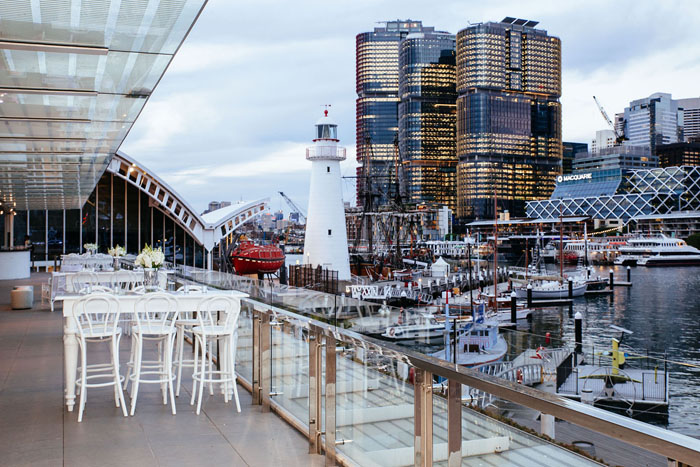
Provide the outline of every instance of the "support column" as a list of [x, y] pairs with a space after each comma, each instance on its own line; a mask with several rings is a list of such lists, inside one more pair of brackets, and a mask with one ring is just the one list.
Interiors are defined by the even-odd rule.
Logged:
[[433, 435], [432, 431], [433, 419], [432, 384], [432, 373], [417, 368], [415, 369], [414, 396], [414, 465], [417, 467], [427, 467], [432, 466], [432, 457]]
[[320, 440], [321, 434], [322, 392], [322, 347], [321, 336], [319, 332], [315, 330], [310, 330], [308, 335], [309, 353], [309, 366], [308, 370], [309, 380], [309, 454], [321, 454], [321, 444]]
[[6, 249], [14, 245], [14, 216], [12, 212], [5, 212], [4, 217], [5, 215], [3, 238], [3, 245]]
[[449, 380], [448, 385], [448, 397], [447, 401], [448, 421], [448, 467], [457, 467], [461, 466], [462, 460], [461, 450], [462, 446], [462, 421], [461, 384], [455, 381]]
[[336, 436], [336, 339], [331, 336], [326, 336], [325, 340], [326, 352], [325, 399], [325, 450], [326, 454], [325, 465], [330, 466], [335, 466]]

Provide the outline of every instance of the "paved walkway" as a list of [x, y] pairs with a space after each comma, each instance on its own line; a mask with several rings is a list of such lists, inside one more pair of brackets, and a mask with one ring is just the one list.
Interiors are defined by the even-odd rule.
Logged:
[[[91, 389], [82, 423], [77, 423], [77, 406], [74, 412], [68, 412], [63, 402], [63, 364], [62, 315], [59, 307], [53, 314], [40, 302], [41, 282], [47, 280], [48, 274], [36, 273], [28, 280], [0, 281], [0, 415], [0, 465], [69, 466], [224, 465], [256, 466], [277, 465], [294, 466], [323, 465], [324, 457], [309, 454], [306, 439], [274, 413], [261, 413], [259, 408], [251, 405], [250, 395], [240, 387], [242, 413], [236, 413], [234, 403], [224, 404], [222, 396], [204, 397], [202, 414], [197, 416], [189, 403], [191, 379], [187, 381], [177, 402], [177, 416], [171, 415], [169, 406], [163, 406], [158, 385], [142, 385], [135, 416], [125, 418], [114, 405], [111, 388]], [[35, 305], [32, 310], [12, 311], [9, 305], [11, 287], [18, 284], [35, 286]], [[128, 338], [121, 343], [123, 365], [127, 358]]]

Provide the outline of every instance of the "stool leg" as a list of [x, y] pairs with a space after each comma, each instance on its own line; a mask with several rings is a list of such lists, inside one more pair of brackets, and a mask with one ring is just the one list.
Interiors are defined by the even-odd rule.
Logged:
[[[127, 364], [127, 369], [124, 382], [123, 389], [127, 391], [129, 381], [132, 374], [135, 356], [135, 338], [133, 335], [131, 338], [130, 354], [129, 361]], [[132, 387], [133, 390], [133, 384]]]
[[221, 385], [224, 395], [224, 402], [228, 404], [229, 398], [229, 391], [228, 368], [228, 354], [229, 356], [228, 347], [228, 339], [223, 339], [223, 354], [219, 356], [219, 359], [223, 373], [221, 373], [221, 379], [223, 382]]
[[233, 336], [229, 336], [229, 346], [228, 348], [229, 352], [228, 357], [229, 364], [228, 369], [230, 372], [232, 383], [233, 391], [233, 395], [235, 400], [237, 412], [240, 414], [241, 410], [237, 386], [235, 368], [235, 350], [236, 344]]
[[87, 369], [86, 356], [86, 352], [85, 347], [87, 343], [82, 339], [80, 340], [81, 364], [81, 381], [80, 402], [78, 418], [78, 422], [81, 422], [85, 406], [86, 388], [87, 381], [86, 380]]
[[202, 358], [201, 362], [202, 368], [202, 376], [200, 380], [198, 399], [196, 412], [198, 415], [200, 414], [202, 397], [204, 390], [204, 384], [206, 377], [206, 341], [207, 343], [206, 335], [203, 335], [202, 338], [203, 341], [202, 346]]
[[128, 417], [127, 409], [122, 388], [121, 386], [120, 377], [119, 349], [119, 342], [121, 336], [117, 336], [116, 343], [113, 339], [113, 355], [115, 379], [115, 387], [118, 392], [118, 397], [121, 404], [117, 404], [118, 408], [121, 405], [124, 417]]
[[121, 387], [121, 383], [118, 379], [118, 371], [115, 363], [114, 340], [117, 336], [112, 336], [106, 343], [108, 344], [110, 353], [110, 361], [112, 368], [112, 375], [115, 381], [113, 389], [115, 402], [115, 405], [118, 409], [120, 406], [120, 402], [118, 393], [117, 386]]
[[172, 414], [175, 415], [176, 413], [175, 399], [173, 385], [172, 362], [171, 362], [173, 351], [173, 345], [174, 343], [173, 334], [169, 334], [167, 338], [166, 349], [167, 347], [166, 362], [167, 374], [169, 393], [172, 409]]
[[[212, 338], [209, 347], [209, 360], [208, 358], [209, 366], [209, 392], [212, 397], [214, 393], [213, 388], [213, 350], [215, 347], [216, 338]], [[219, 356], [216, 357], [219, 358]]]
[[176, 360], [178, 369], [177, 374], [176, 390], [175, 394], [177, 398], [179, 396], [181, 384], [182, 369], [183, 363], [184, 341], [184, 326], [177, 326], [176, 351], [177, 355]]
[[141, 365], [143, 346], [143, 342], [140, 334], [134, 333], [131, 337], [137, 340], [136, 345], [136, 353], [134, 365], [132, 387], [132, 395], [130, 415], [133, 416], [135, 411], [135, 407], [138, 395], [140, 377], [141, 369]]
[[196, 388], [197, 382], [194, 375], [197, 375], [198, 369], [198, 363], [199, 341], [199, 337], [193, 334], [194, 342], [194, 360], [193, 369], [192, 388], [192, 392], [190, 405], [194, 405], [196, 394]]

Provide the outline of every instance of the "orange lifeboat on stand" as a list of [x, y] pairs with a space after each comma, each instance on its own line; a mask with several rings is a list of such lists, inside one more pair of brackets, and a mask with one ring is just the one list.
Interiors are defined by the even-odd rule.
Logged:
[[272, 245], [257, 245], [249, 241], [242, 241], [231, 253], [231, 261], [237, 274], [260, 274], [275, 273], [283, 266], [285, 259], [284, 253], [279, 247]]

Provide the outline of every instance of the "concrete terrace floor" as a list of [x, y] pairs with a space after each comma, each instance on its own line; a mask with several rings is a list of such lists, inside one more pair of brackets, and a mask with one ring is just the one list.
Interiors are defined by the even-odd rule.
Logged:
[[[123, 417], [121, 410], [115, 407], [111, 387], [90, 389], [82, 424], [77, 422], [77, 404], [73, 413], [66, 410], [63, 395], [64, 375], [61, 306], [52, 314], [47, 304], [41, 304], [41, 283], [48, 281], [48, 273], [34, 273], [30, 279], [13, 281], [0, 281], [0, 447], [0, 466], [54, 466], [59, 465], [82, 466], [220, 465], [253, 466], [281, 465], [294, 466], [322, 465], [325, 457], [309, 454], [306, 438], [273, 413], [262, 413], [259, 407], [251, 405], [251, 395], [239, 386], [242, 413], [237, 413], [233, 402], [225, 404], [221, 395], [205, 396], [201, 415], [197, 416], [189, 403], [191, 379], [187, 378], [177, 402], [177, 415], [171, 415], [169, 406], [161, 404], [159, 385], [141, 385], [135, 417]], [[34, 285], [35, 299], [34, 308], [30, 310], [10, 310], [10, 291], [14, 285]], [[128, 360], [129, 338], [122, 338], [121, 347], [122, 375]]]

